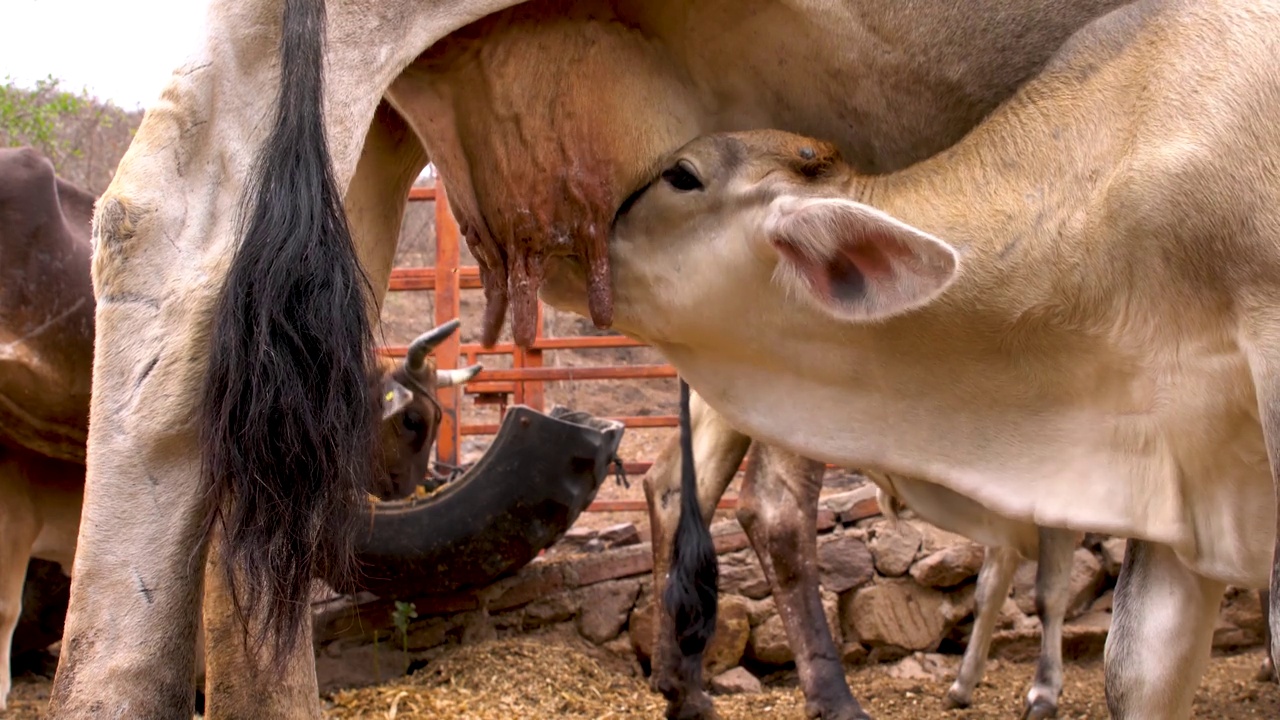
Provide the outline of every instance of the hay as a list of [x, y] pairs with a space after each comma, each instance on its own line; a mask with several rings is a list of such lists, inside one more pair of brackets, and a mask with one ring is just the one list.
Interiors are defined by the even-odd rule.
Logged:
[[[665, 701], [623, 663], [615, 659], [598, 657], [600, 651], [569, 638], [545, 636], [503, 639], [457, 648], [413, 675], [387, 685], [335, 692], [325, 716], [333, 720], [366, 719], [423, 720], [427, 718], [456, 718], [460, 720], [509, 720], [523, 718], [551, 718], [603, 720], [651, 719], [664, 717]], [[799, 693], [793, 690], [774, 690], [757, 696], [717, 698], [717, 708], [725, 720], [771, 717], [804, 717]]]

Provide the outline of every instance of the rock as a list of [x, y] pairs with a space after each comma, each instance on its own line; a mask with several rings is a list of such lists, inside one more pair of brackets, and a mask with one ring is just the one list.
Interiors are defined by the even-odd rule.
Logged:
[[[722, 596], [718, 604], [716, 629], [704, 657], [705, 675], [714, 676], [738, 664], [746, 648], [751, 629], [749, 623], [745, 601], [740, 597]], [[638, 657], [646, 660], [652, 657], [655, 614], [656, 605], [649, 602], [639, 606], [631, 613], [628, 629], [632, 645]]]
[[601, 529], [598, 534], [598, 539], [610, 548], [628, 546], [641, 543], [641, 539], [637, 526], [633, 523], [620, 523]]
[[578, 608], [569, 592], [560, 592], [534, 601], [526, 605], [524, 615], [525, 627], [530, 628], [571, 620], [577, 613]]
[[886, 675], [896, 679], [942, 681], [948, 678], [955, 670], [953, 662], [944, 655], [936, 653], [924, 653], [916, 652], [904, 658], [885, 669]]
[[859, 519], [852, 513], [860, 503], [865, 503], [877, 496], [877, 489], [874, 484], [868, 483], [858, 487], [852, 491], [829, 495], [821, 499], [820, 506], [832, 511], [844, 524]]
[[860, 643], [855, 641], [845, 641], [841, 647], [841, 659], [844, 664], [849, 665], [857, 665], [862, 663], [867, 660], [869, 653], [868, 649]]
[[558, 552], [580, 552], [585, 545], [590, 541], [598, 537], [598, 532], [593, 529], [582, 527], [571, 527], [555, 544], [554, 549]]
[[914, 560], [922, 540], [921, 534], [915, 526], [906, 522], [891, 523], [886, 521], [877, 525], [875, 535], [870, 544], [870, 549], [876, 570], [888, 577], [897, 577], [906, 573]]
[[843, 632], [840, 620], [839, 595], [824, 589], [820, 589], [821, 600], [824, 612], [834, 643], [837, 648], [841, 647], [843, 639]]
[[1082, 547], [1076, 549], [1074, 553], [1070, 581], [1069, 599], [1066, 614], [1067, 619], [1074, 618], [1088, 608], [1096, 597], [1106, 577], [1101, 561], [1089, 550]]
[[634, 579], [623, 579], [596, 584], [583, 589], [580, 594], [580, 612], [577, 619], [577, 627], [581, 635], [597, 645], [604, 643], [618, 636], [627, 622], [631, 610], [639, 593], [639, 582]]
[[945, 622], [949, 626], [955, 626], [974, 612], [976, 599], [976, 584], [970, 584], [959, 590], [947, 593], [942, 610]]
[[420, 651], [443, 644], [449, 639], [451, 633], [455, 631], [457, 624], [452, 618], [433, 617], [415, 622], [409, 626], [409, 631], [407, 637], [407, 646], [410, 651]]
[[747, 656], [758, 662], [769, 665], [782, 665], [794, 660], [794, 656], [786, 635], [781, 617], [775, 614], [759, 625], [751, 629], [748, 643]]
[[[1085, 611], [1095, 599], [1106, 578], [1102, 563], [1092, 552], [1080, 546], [1073, 553], [1066, 618], [1070, 619]], [[1036, 584], [1037, 564], [1031, 561], [1023, 560], [1015, 573], [1013, 583], [1013, 597], [1019, 609], [1028, 616], [1036, 616]]]
[[850, 510], [856, 503], [869, 497], [875, 497], [875, 487], [868, 489], [863, 487], [856, 490], [828, 495], [821, 498], [819, 507], [824, 507], [837, 514]]
[[742, 667], [736, 667], [725, 672], [715, 676], [710, 681], [710, 686], [713, 692], [721, 695], [744, 694], [757, 694], [763, 691], [760, 680]]
[[1000, 610], [1000, 615], [996, 625], [996, 630], [1012, 630], [1025, 628], [1027, 624], [1031, 622], [1031, 618], [1024, 614], [1013, 598], [1006, 598]]
[[769, 596], [771, 590], [758, 559], [750, 548], [721, 556], [719, 560], [719, 587], [721, 592], [739, 594], [752, 599], [759, 599]]
[[1010, 630], [1004, 630], [993, 633], [990, 652], [992, 657], [996, 657], [1018, 663], [1028, 663], [1036, 661], [1039, 657], [1041, 641], [1041, 635], [1039, 623], [1033, 618], [1033, 626]]
[[973, 542], [966, 537], [944, 530], [922, 520], [915, 519], [907, 521], [920, 532], [922, 538], [920, 550], [921, 554], [929, 554], [954, 545]]
[[1037, 615], [1036, 606], [1036, 584], [1037, 562], [1022, 559], [1015, 573], [1012, 585], [1012, 596], [1019, 610], [1028, 617]]
[[749, 621], [752, 627], [759, 625], [764, 622], [770, 617], [776, 615], [777, 611], [772, 597], [757, 599], [745, 598]]
[[627, 633], [622, 633], [617, 637], [602, 644], [601, 647], [610, 653], [623, 658], [628, 658], [634, 661], [635, 655], [634, 650], [630, 639]]
[[1103, 560], [1103, 565], [1106, 572], [1110, 577], [1118, 577], [1125, 554], [1127, 540], [1123, 538], [1110, 538], [1103, 541], [1100, 548]]
[[935, 650], [946, 631], [946, 622], [942, 612], [945, 596], [938, 591], [920, 586], [910, 579], [882, 580], [846, 596], [849, 600], [842, 602], [841, 617], [846, 628], [852, 628], [860, 642], [873, 648], [880, 646], [894, 646], [910, 650]]
[[742, 598], [724, 597], [719, 602], [715, 634], [704, 657], [705, 675], [714, 676], [738, 665], [745, 651], [751, 630], [745, 603]]
[[969, 541], [940, 549], [915, 562], [910, 571], [911, 577], [924, 586], [936, 588], [948, 588], [956, 586], [976, 576], [982, 565], [985, 551], [982, 545]]
[[317, 685], [326, 693], [340, 688], [367, 686], [387, 681], [402, 674], [404, 662], [400, 652], [389, 651], [385, 643], [375, 650], [372, 644], [350, 646], [343, 648], [339, 655], [323, 654], [316, 658], [315, 667]]
[[1226, 592], [1222, 604], [1217, 625], [1214, 632], [1213, 644], [1214, 648], [1231, 649], [1257, 645], [1263, 642], [1263, 626], [1266, 621], [1262, 613], [1257, 591], [1235, 587], [1229, 587]]
[[862, 585], [871, 580], [874, 574], [874, 566], [871, 553], [862, 541], [849, 535], [833, 533], [822, 538], [819, 542], [817, 550], [820, 585], [831, 592], [841, 593]]
[[605, 551], [606, 547], [603, 541], [598, 538], [592, 538], [583, 545], [581, 549], [583, 553], [601, 553]]
[[1111, 612], [1091, 611], [1064, 625], [1063, 636], [1063, 655], [1065, 660], [1077, 660], [1096, 659], [1102, 657], [1111, 620]]

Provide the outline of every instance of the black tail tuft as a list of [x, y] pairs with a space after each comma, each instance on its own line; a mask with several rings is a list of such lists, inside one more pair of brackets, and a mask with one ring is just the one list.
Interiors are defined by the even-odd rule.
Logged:
[[213, 317], [209, 368], [201, 400], [200, 425], [203, 466], [211, 510], [203, 530], [206, 540], [220, 527], [232, 600], [258, 648], [270, 639], [276, 671], [302, 637], [313, 576], [346, 581], [352, 573], [352, 540], [360, 507], [370, 486], [377, 458], [371, 287], [358, 261], [330, 161], [323, 116], [324, 0], [285, 0], [282, 31], [280, 90], [273, 125], [242, 198], [242, 234]]
[[670, 577], [664, 593], [664, 606], [673, 618], [677, 642], [682, 654], [687, 657], [702, 654], [715, 631], [717, 607], [718, 561], [709, 529], [703, 520], [698, 500], [689, 403], [689, 386], [680, 380], [680, 426], [682, 463], [681, 478], [681, 504], [670, 564]]

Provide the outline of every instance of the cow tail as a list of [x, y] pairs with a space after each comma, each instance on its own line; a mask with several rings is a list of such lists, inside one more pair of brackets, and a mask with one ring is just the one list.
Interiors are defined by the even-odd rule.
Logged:
[[664, 606], [673, 619], [677, 643], [685, 658], [701, 656], [715, 631], [717, 606], [718, 562], [712, 538], [699, 506], [691, 426], [689, 388], [682, 378], [680, 384], [681, 502], [670, 564], [670, 577], [664, 592]]
[[270, 132], [257, 157], [241, 200], [240, 237], [212, 318], [208, 373], [202, 389], [198, 421], [209, 512], [203, 531], [206, 542], [220, 529], [227, 579], [237, 614], [251, 632], [255, 647], [270, 643], [277, 671], [305, 634], [312, 577], [317, 575], [341, 584], [353, 575], [352, 543], [359, 511], [374, 474], [377, 423], [370, 285], [359, 263], [331, 165], [323, 112], [323, 62], [326, 9], [323, 0], [285, 0], [280, 47], [280, 88]]

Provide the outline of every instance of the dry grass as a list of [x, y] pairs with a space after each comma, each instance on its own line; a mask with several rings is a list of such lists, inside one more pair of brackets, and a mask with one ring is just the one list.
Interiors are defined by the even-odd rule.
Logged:
[[[624, 663], [579, 640], [555, 635], [484, 642], [456, 649], [413, 676], [386, 685], [336, 693], [326, 716], [335, 720], [449, 718], [464, 720], [503, 720], [525, 718], [618, 719], [663, 718], [664, 702]], [[891, 677], [884, 667], [866, 667], [848, 672], [849, 684], [876, 720], [902, 720], [1018, 717], [1022, 699], [1035, 671], [1034, 665], [994, 661], [975, 695], [975, 705], [967, 710], [945, 711], [940, 700], [952, 678], [915, 679]], [[1280, 686], [1252, 680], [1261, 658], [1260, 649], [1241, 654], [1215, 657], [1197, 694], [1194, 717], [1233, 720], [1280, 716]], [[783, 676], [759, 695], [714, 698], [722, 720], [761, 720], [765, 718], [804, 719], [803, 699], [791, 674]], [[1100, 661], [1067, 664], [1061, 719], [1107, 720]]]

